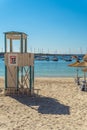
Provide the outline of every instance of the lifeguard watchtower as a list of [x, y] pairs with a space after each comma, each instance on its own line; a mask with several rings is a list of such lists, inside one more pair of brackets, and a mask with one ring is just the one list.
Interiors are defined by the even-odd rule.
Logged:
[[[24, 32], [20, 32], [10, 31], [12, 32], [7, 32], [3, 33], [5, 34], [5, 93], [6, 95], [13, 94], [32, 94], [34, 89], [34, 54], [30, 53], [27, 53], [27, 34], [23, 33]], [[19, 52], [13, 52], [13, 41], [17, 42], [15, 40], [19, 41], [20, 47], [20, 48]], [[8, 45], [9, 45], [9, 49], [8, 50]], [[9, 41], [9, 44], [8, 43]]]

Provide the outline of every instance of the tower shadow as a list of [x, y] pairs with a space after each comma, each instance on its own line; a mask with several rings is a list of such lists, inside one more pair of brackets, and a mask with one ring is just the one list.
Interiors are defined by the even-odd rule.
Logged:
[[[37, 97], [22, 96], [12, 96], [10, 97], [14, 98], [19, 102], [23, 104], [28, 106], [29, 107], [30, 107], [35, 110], [39, 112], [37, 113], [46, 114], [54, 114], [63, 115], [67, 115], [68, 114], [69, 115], [70, 114], [69, 107], [69, 106], [64, 105], [58, 102], [58, 100], [53, 98], [41, 96]], [[37, 105], [37, 109], [35, 108]]]

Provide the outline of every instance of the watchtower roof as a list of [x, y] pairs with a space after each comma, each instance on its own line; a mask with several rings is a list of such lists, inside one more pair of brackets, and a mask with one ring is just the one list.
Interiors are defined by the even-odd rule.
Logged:
[[16, 40], [20, 40], [22, 36], [23, 39], [26, 39], [27, 38], [27, 34], [22, 32], [12, 31], [8, 31], [10, 32], [3, 32], [6, 34], [6, 38], [9, 39]]

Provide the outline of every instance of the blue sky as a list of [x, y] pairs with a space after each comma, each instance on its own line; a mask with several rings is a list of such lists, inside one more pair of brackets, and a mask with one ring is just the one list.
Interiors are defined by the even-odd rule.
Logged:
[[[11, 31], [15, 31], [24, 32], [28, 34], [28, 50], [31, 51], [47, 52], [66, 53], [87, 53], [87, 0], [0, 0], [0, 50], [1, 52], [3, 47], [4, 49], [4, 36], [3, 32]], [[15, 44], [15, 49], [17, 49], [19, 44]]]

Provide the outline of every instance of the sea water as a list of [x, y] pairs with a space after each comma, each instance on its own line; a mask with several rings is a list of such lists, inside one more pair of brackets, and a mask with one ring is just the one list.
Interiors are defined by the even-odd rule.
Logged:
[[[35, 76], [38, 77], [75, 77], [77, 74], [77, 67], [69, 67], [68, 65], [74, 62], [68, 62], [61, 60], [57, 61], [35, 61]], [[79, 76], [83, 76], [82, 68], [78, 68], [78, 72]]]
[[[54, 61], [50, 60], [51, 61], [44, 61], [46, 60], [39, 61], [35, 60], [34, 63], [34, 73], [35, 77], [75, 77], [77, 73], [76, 70], [77, 72], [77, 67], [69, 67], [68, 65], [74, 62], [75, 61], [69, 62], [65, 62], [67, 61], [61, 60], [59, 59], [58, 61]], [[0, 60], [0, 77], [4, 77], [5, 73], [5, 64], [3, 59], [1, 57]], [[83, 78], [84, 74], [82, 71], [82, 68], [79, 68], [79, 72], [78, 70], [79, 76], [82, 76]]]

